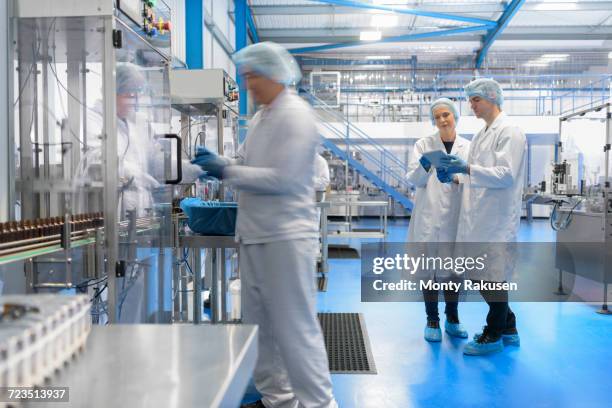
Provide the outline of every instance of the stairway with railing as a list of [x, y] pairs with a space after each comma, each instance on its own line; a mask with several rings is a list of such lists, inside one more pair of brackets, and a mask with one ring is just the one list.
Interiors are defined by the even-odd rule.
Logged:
[[[322, 135], [324, 140], [324, 145], [334, 155], [342, 160], [347, 161], [349, 166], [386, 194], [398, 202], [410, 212], [413, 207], [413, 202], [408, 198], [407, 193], [412, 190], [412, 185], [405, 179], [406, 164], [377, 141], [368, 135], [361, 129], [345, 119], [343, 115], [332, 108], [315, 96], [302, 90], [300, 94], [314, 106], [319, 122], [323, 129]], [[354, 152], [358, 153], [359, 159], [355, 158]], [[337, 145], [336, 141], [341, 141]]]

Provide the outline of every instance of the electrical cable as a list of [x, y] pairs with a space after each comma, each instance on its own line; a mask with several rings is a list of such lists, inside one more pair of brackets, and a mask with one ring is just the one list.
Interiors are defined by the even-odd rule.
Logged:
[[76, 285], [75, 287], [76, 289], [80, 289], [80, 290], [88, 287], [95, 286], [107, 280], [108, 278], [109, 277], [105, 277], [95, 282], [90, 284], [89, 282], [90, 282], [94, 279], [90, 279], [84, 282], [88, 284], [82, 285], [84, 284]]
[[576, 207], [584, 201], [581, 199], [573, 206], [571, 208], [564, 220], [560, 222], [557, 221], [557, 216], [558, 210], [564, 201], [555, 201], [552, 212], [551, 211], [550, 222], [551, 228], [555, 231], [559, 231], [567, 229], [571, 223], [572, 215]]
[[108, 285], [106, 282], [102, 288], [103, 289], [98, 290], [97, 292], [92, 299], [89, 300], [92, 301], [93, 301], [101, 295], [108, 286]]

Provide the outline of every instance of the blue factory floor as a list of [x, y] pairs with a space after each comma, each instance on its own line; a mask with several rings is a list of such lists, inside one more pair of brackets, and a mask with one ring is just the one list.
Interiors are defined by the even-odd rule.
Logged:
[[[466, 340], [451, 339], [444, 334], [442, 343], [428, 343], [422, 338], [425, 319], [423, 303], [362, 303], [360, 299], [360, 259], [331, 259], [328, 290], [319, 294], [318, 307], [321, 312], [359, 312], [364, 314], [378, 375], [357, 375], [337, 374], [332, 376], [335, 395], [340, 407], [484, 407], [612, 407], [612, 399], [609, 389], [611, 356], [609, 347], [612, 330], [612, 317], [595, 313], [599, 307], [580, 303], [513, 303], [522, 343], [520, 348], [506, 347], [503, 353], [485, 357], [468, 357], [461, 353]], [[460, 317], [471, 337], [484, 323], [487, 307], [485, 303], [472, 302], [460, 304]], [[547, 221], [536, 220], [530, 224], [524, 222], [521, 228], [519, 241], [536, 242], [554, 241], [555, 237]], [[407, 220], [389, 221], [389, 241], [404, 242], [407, 229]], [[375, 224], [377, 220], [363, 220], [362, 225]], [[350, 246], [358, 246], [360, 241], [354, 240]], [[244, 398], [252, 400], [252, 391]]]

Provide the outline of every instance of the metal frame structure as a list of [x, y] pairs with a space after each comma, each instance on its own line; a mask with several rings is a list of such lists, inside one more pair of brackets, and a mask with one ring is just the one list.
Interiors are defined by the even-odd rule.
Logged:
[[[117, 115], [117, 86], [115, 70], [118, 60], [117, 48], [130, 47], [130, 41], [136, 41], [143, 51], [158, 56], [158, 71], [167, 83], [167, 74], [162, 74], [170, 65], [170, 40], [165, 36], [168, 52], [152, 45], [140, 23], [117, 11], [114, 0], [97, 0], [89, 2], [26, 0], [13, 1], [11, 28], [13, 38], [10, 56], [18, 55], [19, 70], [16, 79], [19, 83], [20, 156], [21, 219], [29, 220], [61, 214], [64, 221], [64, 229], [61, 235], [62, 259], [42, 260], [46, 263], [64, 262], [66, 282], [62, 285], [38, 283], [36, 260], [27, 260], [25, 264], [28, 290], [34, 291], [38, 288], [71, 288], [75, 286], [73, 267], [73, 232], [70, 228], [73, 211], [71, 182], [82, 153], [80, 144], [61, 155], [61, 177], [51, 170], [49, 157], [50, 135], [56, 125], [53, 109], [55, 85], [46, 70], [50, 69], [57, 75], [50, 61], [49, 36], [33, 37], [23, 21], [49, 26], [48, 33], [54, 28], [56, 21], [77, 26], [67, 36], [52, 40], [61, 42], [66, 49], [67, 85], [61, 85], [67, 93], [67, 111], [62, 128], [62, 145], [75, 145], [72, 137], [78, 139], [85, 153], [88, 145], [88, 110], [93, 111], [87, 104], [86, 73], [90, 60], [101, 65], [101, 102], [98, 113], [101, 118], [100, 150], [101, 183], [92, 186], [102, 203], [85, 198], [85, 206], [92, 205], [104, 211], [103, 229], [97, 229], [92, 237], [87, 235], [85, 245], [94, 245], [96, 250], [86, 247], [84, 256], [95, 257], [96, 261], [83, 259], [83, 277], [105, 275], [108, 287], [108, 319], [110, 323], [118, 322], [119, 290], [117, 283], [128, 265], [137, 265], [145, 271], [145, 284], [150, 281], [151, 257], [159, 256], [157, 313], [154, 319], [158, 322], [162, 321], [164, 293], [163, 278], [165, 217], [147, 216], [138, 219], [133, 215], [120, 223], [118, 205], [119, 165]], [[45, 110], [44, 118], [38, 118], [38, 81], [42, 80], [42, 105]], [[42, 43], [40, 53], [30, 56], [25, 45], [29, 41]], [[99, 22], [98, 30], [91, 30], [93, 34], [79, 28], [92, 18]], [[100, 49], [82, 53], [87, 47], [87, 41], [91, 38]], [[40, 148], [36, 147], [37, 155], [32, 154], [33, 146], [38, 146], [39, 128], [42, 129]], [[42, 67], [39, 80], [39, 72], [32, 73], [34, 65], [40, 63]], [[140, 248], [148, 249], [150, 255], [137, 255]], [[44, 164], [39, 163], [39, 149], [44, 153]], [[10, 123], [10, 135], [14, 134], [15, 125]], [[34, 143], [30, 138], [31, 127], [35, 134]], [[144, 320], [150, 320], [145, 307]], [[57, 195], [57, 200], [49, 199], [52, 194]], [[11, 160], [10, 167], [15, 168], [16, 163]], [[138, 34], [133, 27], [141, 27]], [[163, 110], [163, 106], [154, 106], [159, 110]], [[82, 131], [82, 140], [77, 136]]]
[[495, 41], [524, 3], [526, 0], [513, 0], [507, 7], [502, 14], [502, 15], [497, 21], [494, 27], [488, 31], [483, 40], [483, 45], [476, 57], [476, 64], [475, 66], [478, 70], [482, 65], [486, 57], [488, 51]]

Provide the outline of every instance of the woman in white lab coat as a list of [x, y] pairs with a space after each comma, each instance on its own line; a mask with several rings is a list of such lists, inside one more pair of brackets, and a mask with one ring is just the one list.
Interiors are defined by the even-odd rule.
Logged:
[[[406, 177], [416, 188], [416, 198], [409, 225], [408, 242], [443, 243], [451, 243], [455, 241], [461, 200], [461, 184], [449, 183], [450, 177], [446, 172], [437, 169], [422, 155], [427, 152], [440, 151], [466, 159], [470, 142], [456, 134], [456, 124], [459, 118], [455, 104], [447, 98], [440, 98], [432, 103], [430, 110], [432, 123], [438, 128], [438, 132], [416, 141]], [[438, 291], [426, 290], [423, 293], [426, 308], [427, 320], [424, 336], [427, 341], [441, 341], [442, 334], [439, 323], [438, 308]], [[446, 315], [445, 330], [449, 335], [466, 339], [467, 333], [458, 319], [458, 293], [445, 290], [444, 295], [446, 303], [445, 313]], [[427, 278], [439, 280], [442, 278], [439, 273]], [[446, 244], [438, 247], [443, 250]]]

